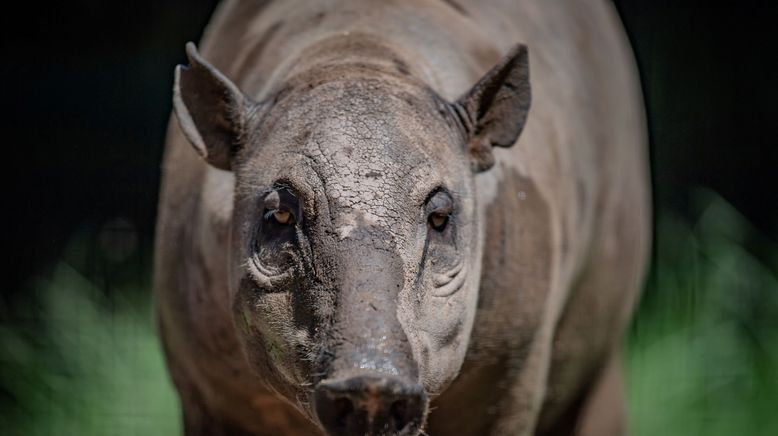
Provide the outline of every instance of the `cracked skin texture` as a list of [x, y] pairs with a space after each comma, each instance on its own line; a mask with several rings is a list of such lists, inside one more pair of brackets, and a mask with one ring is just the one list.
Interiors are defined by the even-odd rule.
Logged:
[[[389, 373], [420, 382], [432, 399], [425, 429], [428, 434], [604, 434], [592, 422], [604, 423], [610, 434], [620, 434], [619, 386], [598, 381], [615, 377], [607, 363], [616, 349], [639, 287], [648, 244], [648, 202], [644, 121], [633, 63], [614, 12], [604, 1], [575, 6], [564, 1], [408, 2], [333, 1], [320, 3], [232, 0], [220, 5], [199, 47], [204, 57], [260, 108], [247, 117], [229, 172], [210, 166], [194, 152], [175, 119], [171, 122], [163, 166], [155, 261], [155, 294], [158, 324], [171, 376], [181, 397], [186, 434], [320, 434], [310, 403], [310, 392], [318, 381], [366, 370]], [[445, 110], [519, 41], [529, 47], [533, 102], [524, 130], [515, 146], [493, 150], [494, 167], [474, 174], [455, 119]], [[270, 271], [289, 269], [291, 277], [263, 287], [247, 272], [263, 196], [280, 182], [294, 190], [302, 219], [294, 236], [257, 258]], [[438, 187], [445, 187], [455, 201], [453, 233], [429, 239], [424, 204]], [[462, 264], [463, 285], [449, 297], [435, 297], [436, 280]]]

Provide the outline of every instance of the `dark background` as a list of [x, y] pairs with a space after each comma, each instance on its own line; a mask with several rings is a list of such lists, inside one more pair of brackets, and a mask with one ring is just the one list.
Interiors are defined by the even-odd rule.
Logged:
[[[53, 3], [28, 2], [12, 13], [7, 9], [0, 20], [3, 31], [0, 56], [4, 195], [2, 245], [7, 259], [4, 266], [4, 299], [15, 294], [36, 274], [44, 274], [76, 232], [87, 233], [98, 246], [105, 236], [134, 245], [140, 264], [149, 264], [165, 128], [170, 113], [173, 65], [184, 62], [184, 42], [198, 40], [216, 2], [190, 0], [114, 2], [94, 0], [79, 0]], [[769, 239], [778, 240], [778, 140], [776, 14], [770, 0], [730, 2], [728, 6], [697, 6], [688, 1], [616, 0], [616, 4], [634, 48], [641, 73], [649, 120], [655, 209], [673, 211], [693, 219], [690, 196], [696, 186], [711, 187], [739, 210]]]

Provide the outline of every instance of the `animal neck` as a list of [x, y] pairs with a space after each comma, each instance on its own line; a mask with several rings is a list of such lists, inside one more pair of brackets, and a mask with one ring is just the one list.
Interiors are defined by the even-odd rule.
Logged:
[[450, 101], [458, 97], [489, 67], [502, 55], [482, 33], [482, 26], [453, 9], [445, 2], [382, 2], [343, 0], [313, 4], [300, 0], [285, 0], [281, 2], [236, 1], [224, 3], [210, 26], [201, 48], [202, 55], [255, 100], [270, 98], [292, 76], [314, 67], [350, 63], [408, 75], [424, 83]]
[[290, 65], [284, 75], [287, 80], [300, 76], [320, 75], [320, 80], [325, 80], [331, 76], [336, 79], [345, 74], [387, 74], [424, 82], [430, 78], [425, 76], [424, 72], [412, 62], [413, 56], [405, 52], [402, 47], [387, 38], [364, 32], [341, 32], [325, 37], [305, 47]]

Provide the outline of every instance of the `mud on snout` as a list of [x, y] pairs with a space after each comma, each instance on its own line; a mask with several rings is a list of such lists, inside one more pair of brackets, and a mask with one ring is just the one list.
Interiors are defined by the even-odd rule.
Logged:
[[423, 387], [418, 381], [418, 365], [414, 360], [408, 339], [397, 317], [397, 300], [404, 283], [404, 273], [399, 256], [391, 250], [372, 250], [356, 238], [353, 242], [341, 241], [349, 246], [341, 249], [354, 255], [348, 269], [341, 272], [338, 309], [335, 316], [335, 343], [327, 377], [316, 385], [314, 393], [314, 412], [322, 427], [331, 435], [417, 435], [423, 426], [427, 411], [427, 396]]

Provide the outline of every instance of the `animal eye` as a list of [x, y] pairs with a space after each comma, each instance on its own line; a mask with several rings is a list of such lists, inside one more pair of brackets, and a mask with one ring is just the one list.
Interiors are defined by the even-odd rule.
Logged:
[[272, 216], [275, 220], [277, 222], [280, 224], [287, 224], [290, 222], [291, 214], [290, 212], [286, 211], [279, 210], [275, 210], [272, 214]]
[[430, 228], [438, 232], [443, 232], [447, 227], [454, 211], [454, 204], [452, 199], [448, 193], [442, 189], [430, 195], [425, 207], [427, 215], [427, 221]]
[[435, 212], [430, 214], [428, 220], [429, 223], [432, 228], [433, 229], [441, 233], [446, 227], [448, 223], [449, 219], [449, 214], [445, 213]]
[[285, 189], [278, 189], [267, 194], [264, 199], [263, 203], [264, 209], [264, 219], [271, 222], [274, 222], [280, 225], [289, 225], [294, 224], [297, 220], [296, 218], [299, 207], [295, 196]]

